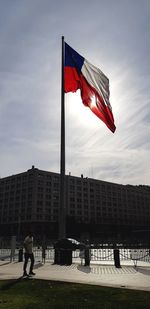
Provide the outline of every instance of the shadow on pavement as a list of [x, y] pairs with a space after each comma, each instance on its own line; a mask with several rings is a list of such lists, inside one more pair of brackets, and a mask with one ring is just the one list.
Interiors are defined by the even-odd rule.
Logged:
[[138, 267], [137, 270], [138, 272], [148, 276], [150, 276], [150, 269], [142, 268]]
[[86, 266], [78, 265], [77, 268], [79, 271], [86, 273], [90, 273], [91, 271], [91, 267], [90, 266]]
[[37, 262], [34, 266], [34, 269], [37, 269], [45, 265], [40, 262], [38, 264]]
[[6, 262], [0, 265], [1, 266], [2, 266], [10, 264], [10, 262]]

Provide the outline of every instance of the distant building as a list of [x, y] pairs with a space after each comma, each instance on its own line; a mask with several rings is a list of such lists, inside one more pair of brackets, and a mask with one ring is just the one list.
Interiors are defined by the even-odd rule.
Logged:
[[[75, 177], [70, 174], [66, 176], [66, 214], [67, 218], [66, 222], [67, 236], [76, 238], [89, 237], [93, 239], [102, 239], [103, 241], [116, 239], [119, 241], [133, 237], [141, 237], [143, 230], [147, 236], [147, 230], [150, 230], [150, 186], [141, 185], [137, 186], [129, 185], [123, 185], [82, 177]], [[60, 175], [56, 173], [40, 170], [32, 166], [32, 168], [25, 172], [0, 179], [0, 235], [24, 235], [30, 227], [40, 238], [44, 235], [50, 238], [58, 238], [58, 223], [60, 196]], [[141, 231], [140, 235], [137, 231]]]

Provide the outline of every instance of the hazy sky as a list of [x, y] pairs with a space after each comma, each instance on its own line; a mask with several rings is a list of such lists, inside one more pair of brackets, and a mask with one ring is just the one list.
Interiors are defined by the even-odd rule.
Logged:
[[61, 76], [61, 36], [64, 35], [67, 43], [94, 65], [100, 68], [110, 80], [110, 99], [117, 129], [114, 134], [87, 108], [82, 105], [79, 92], [65, 95], [66, 119], [66, 175], [71, 171], [71, 175], [90, 177], [107, 181], [125, 184], [150, 184], [150, 170], [149, 166], [150, 156], [150, 23], [150, 0], [95, 0], [91, 1], [85, 0], [0, 0], [0, 178], [25, 171], [33, 165], [40, 169], [55, 172], [60, 172], [60, 106], [61, 88], [60, 84]]

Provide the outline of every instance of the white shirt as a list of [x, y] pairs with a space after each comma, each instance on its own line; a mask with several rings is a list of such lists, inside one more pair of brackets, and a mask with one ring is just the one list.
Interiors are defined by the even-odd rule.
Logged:
[[28, 236], [27, 236], [24, 241], [25, 252], [31, 254], [32, 254], [33, 250], [33, 237], [31, 236], [32, 237]]

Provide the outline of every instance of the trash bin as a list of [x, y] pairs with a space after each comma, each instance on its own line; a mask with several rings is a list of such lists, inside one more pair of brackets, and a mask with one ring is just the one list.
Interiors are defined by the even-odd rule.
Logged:
[[18, 262], [22, 262], [23, 260], [23, 248], [20, 248], [18, 254]]
[[63, 265], [71, 265], [72, 263], [72, 251], [76, 249], [76, 245], [71, 242], [70, 240], [66, 239], [60, 239], [62, 240], [58, 240], [54, 245], [55, 252], [54, 259], [54, 264]]

